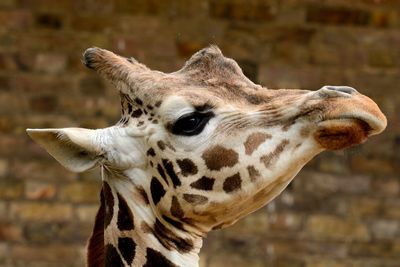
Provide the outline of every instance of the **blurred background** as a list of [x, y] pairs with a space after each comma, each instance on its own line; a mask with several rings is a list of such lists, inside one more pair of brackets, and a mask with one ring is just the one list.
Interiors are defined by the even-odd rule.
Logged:
[[210, 44], [217, 44], [226, 56], [234, 58], [250, 79], [270, 88], [302, 88], [315, 90], [325, 85], [349, 85], [374, 99], [388, 117], [388, 128], [382, 135], [372, 138], [365, 144], [343, 152], [325, 152], [311, 161], [286, 190], [273, 202], [230, 228], [209, 234], [201, 254], [201, 267], [283, 266], [298, 267], [342, 266], [361, 267], [400, 267], [400, 0], [167, 0], [0, 0], [0, 267], [17, 267], [84, 266], [85, 243], [90, 233], [97, 207], [100, 182], [98, 169], [82, 174], [69, 173], [26, 136], [24, 128], [65, 127], [74, 126], [96, 128], [110, 126], [118, 121], [120, 109], [117, 91], [81, 64], [81, 54], [87, 47], [96, 46], [108, 49], [125, 56], [132, 56], [154, 69], [169, 72], [177, 70], [196, 51]]

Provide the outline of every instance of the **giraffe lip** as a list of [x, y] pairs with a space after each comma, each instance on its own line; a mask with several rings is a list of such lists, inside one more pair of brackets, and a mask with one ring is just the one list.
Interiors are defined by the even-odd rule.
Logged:
[[345, 115], [338, 117], [329, 118], [322, 121], [323, 122], [332, 122], [353, 123], [357, 122], [362, 124], [364, 125], [363, 127], [369, 137], [370, 136], [375, 135], [381, 133], [386, 127], [386, 121], [387, 120], [383, 121], [375, 117], [368, 114], [363, 114], [361, 115], [356, 115], [358, 116], [350, 115]]
[[318, 123], [318, 128], [314, 135], [315, 140], [324, 148], [330, 150], [336, 150], [341, 149], [355, 145], [365, 142], [370, 135], [374, 134], [374, 130], [371, 125], [366, 121], [362, 119], [356, 118], [350, 118], [343, 117], [339, 118], [328, 119]]

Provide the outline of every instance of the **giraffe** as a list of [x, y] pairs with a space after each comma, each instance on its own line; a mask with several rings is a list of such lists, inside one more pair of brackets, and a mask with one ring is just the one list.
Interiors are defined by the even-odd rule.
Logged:
[[325, 86], [315, 91], [287, 89], [272, 90], [255, 84], [247, 78], [234, 60], [224, 57], [218, 46], [210, 46], [194, 54], [179, 71], [167, 73], [152, 70], [132, 58], [126, 58], [100, 48], [88, 48], [83, 55], [83, 63], [109, 81], [118, 89], [121, 97], [122, 117], [114, 126], [101, 129], [68, 128], [50, 129], [26, 129], [29, 135], [67, 169], [78, 172], [100, 166], [102, 182], [100, 197], [100, 207], [96, 217], [93, 232], [88, 242], [87, 267], [160, 266], [197, 267], [202, 241], [208, 232], [231, 225], [241, 218], [265, 205], [282, 192], [304, 165], [323, 150], [336, 150], [362, 143], [370, 136], [378, 134], [385, 129], [387, 122], [385, 116], [371, 99], [346, 86]]

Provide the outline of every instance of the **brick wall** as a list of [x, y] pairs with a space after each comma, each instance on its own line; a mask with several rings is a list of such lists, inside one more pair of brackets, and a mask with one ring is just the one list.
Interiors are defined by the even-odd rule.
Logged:
[[211, 43], [218, 44], [226, 55], [236, 59], [250, 78], [271, 88], [283, 87], [317, 89], [326, 84], [344, 84], [352, 86], [376, 100], [388, 117], [389, 125], [384, 134], [373, 138], [366, 144], [343, 152], [326, 152], [311, 161], [284, 193], [269, 205], [230, 228], [210, 234], [202, 251], [202, 267], [276, 266], [307, 267], [332, 266], [373, 267], [400, 266], [400, 1], [396, 0], [263, 0], [177, 0], [171, 1], [138, 0], [0, 0], [0, 267], [30, 266], [83, 266], [84, 248], [97, 207], [97, 197], [99, 190], [98, 169], [81, 175], [67, 172], [26, 136], [24, 128], [65, 127], [69, 126], [102, 127], [114, 124], [119, 118], [119, 101], [116, 91], [80, 63], [81, 54], [88, 46], [99, 46], [127, 56], [133, 56], [150, 67], [164, 71], [177, 70], [193, 52]]

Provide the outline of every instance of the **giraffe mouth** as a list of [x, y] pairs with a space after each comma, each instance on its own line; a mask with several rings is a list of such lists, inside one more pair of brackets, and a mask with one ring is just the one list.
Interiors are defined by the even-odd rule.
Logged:
[[376, 134], [379, 130], [373, 127], [374, 125], [367, 120], [359, 118], [348, 118], [339, 118], [324, 120], [318, 124], [318, 128], [314, 135], [315, 140], [324, 148], [330, 150], [336, 150], [346, 148], [351, 146], [360, 144], [366, 141], [369, 136]]

